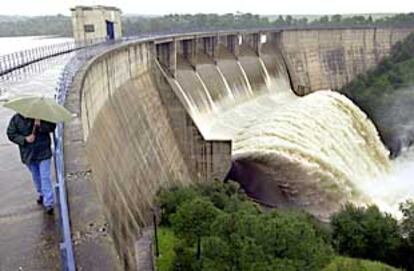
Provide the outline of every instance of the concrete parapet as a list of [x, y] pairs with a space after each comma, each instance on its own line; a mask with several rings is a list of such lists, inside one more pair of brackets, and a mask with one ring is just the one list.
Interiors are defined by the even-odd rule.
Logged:
[[170, 74], [174, 79], [176, 77], [177, 61], [177, 40], [173, 39], [166, 42], [158, 42], [155, 44], [156, 58], [159, 62]]

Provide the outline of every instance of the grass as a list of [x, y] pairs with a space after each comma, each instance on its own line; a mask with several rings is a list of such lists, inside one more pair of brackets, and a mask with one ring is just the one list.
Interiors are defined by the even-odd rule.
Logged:
[[325, 267], [322, 271], [398, 271], [400, 270], [381, 263], [366, 260], [356, 259], [344, 257], [336, 257], [329, 265]]
[[156, 264], [157, 268], [158, 271], [168, 271], [172, 265], [175, 256], [174, 247], [174, 246], [178, 240], [171, 229], [165, 227], [162, 227], [158, 228], [158, 235], [160, 255], [156, 260]]

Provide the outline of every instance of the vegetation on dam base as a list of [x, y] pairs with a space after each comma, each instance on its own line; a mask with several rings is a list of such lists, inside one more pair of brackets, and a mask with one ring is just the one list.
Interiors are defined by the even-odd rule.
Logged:
[[399, 222], [389, 215], [382, 213], [374, 206], [365, 208], [349, 205], [333, 216], [329, 224], [322, 223], [306, 213], [296, 210], [267, 210], [249, 200], [236, 183], [222, 183], [217, 181], [209, 184], [200, 184], [182, 188], [174, 188], [160, 192], [158, 200], [161, 211], [161, 230], [159, 236], [160, 256], [157, 260], [158, 270], [306, 270], [345, 270], [353, 271], [368, 270], [398, 270], [384, 264], [345, 257], [361, 258], [384, 262], [409, 271], [414, 269], [414, 263], [410, 256], [414, 251], [414, 202], [407, 202], [402, 207], [403, 219]]
[[414, 34], [410, 34], [405, 40], [396, 44], [391, 50], [390, 56], [383, 59], [378, 66], [365, 73], [360, 75], [340, 90], [355, 102], [359, 107], [365, 111], [377, 127], [385, 144], [390, 150], [393, 156], [397, 156], [403, 147], [410, 145], [414, 142], [414, 112], [412, 109], [414, 105]]
[[[322, 269], [322, 271], [396, 271], [401, 270], [379, 262], [340, 256], [335, 256], [331, 262], [327, 266]], [[158, 232], [159, 240], [159, 245], [161, 253], [156, 262], [157, 268], [158, 271], [164, 271], [175, 270], [174, 261], [175, 261], [176, 253], [174, 247], [179, 241], [179, 240], [171, 229], [166, 227], [161, 227]]]

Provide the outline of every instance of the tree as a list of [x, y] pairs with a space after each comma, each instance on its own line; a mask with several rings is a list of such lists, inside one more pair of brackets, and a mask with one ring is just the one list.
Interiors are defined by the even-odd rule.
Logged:
[[[229, 270], [230, 266], [237, 270], [319, 270], [327, 264], [331, 259], [333, 254], [332, 249], [315, 230], [313, 225], [303, 216], [288, 212], [276, 211], [267, 214], [250, 209], [250, 210], [242, 209], [234, 213], [222, 213], [211, 226], [213, 237], [206, 238], [204, 245], [204, 256], [209, 264], [219, 263], [227, 268], [215, 270]], [[277, 267], [285, 266], [285, 269], [273, 269]]]
[[329, 23], [329, 16], [324, 16], [320, 17], [318, 23], [319, 21], [319, 23], [324, 25]]
[[159, 205], [161, 212], [161, 225], [171, 225], [171, 215], [175, 214], [179, 206], [186, 201], [190, 201], [197, 197], [197, 193], [195, 191], [192, 187], [174, 187], [167, 190], [161, 190], [158, 195], [157, 200], [157, 204]]
[[414, 271], [414, 258], [411, 256], [414, 255], [414, 201], [408, 200], [400, 205], [400, 209], [403, 215], [401, 222], [401, 232], [404, 238], [404, 242], [402, 248], [400, 249], [399, 262], [405, 267], [407, 271]]
[[183, 238], [185, 240], [190, 244], [197, 242], [197, 259], [200, 259], [201, 249], [201, 238], [204, 236], [208, 236], [210, 232], [210, 226], [220, 211], [209, 201], [205, 199], [201, 198], [196, 198], [191, 201], [184, 202], [171, 217], [172, 223], [172, 227], [176, 235]]
[[282, 15], [279, 15], [275, 22], [274, 21], [275, 25], [285, 25], [286, 23]]
[[351, 257], [362, 258], [386, 262], [391, 264], [395, 263], [399, 249], [401, 245], [401, 238], [399, 232], [398, 222], [390, 215], [381, 213], [377, 206], [371, 206], [367, 208], [354, 206], [349, 204], [343, 210], [336, 214], [331, 219], [332, 232], [333, 241], [338, 252], [342, 255], [346, 255]]
[[400, 205], [400, 211], [402, 212], [403, 216], [401, 226], [403, 236], [407, 238], [408, 241], [410, 246], [414, 247], [414, 201], [410, 200], [408, 200]]
[[178, 244], [176, 244], [174, 248], [175, 256], [173, 263], [170, 269], [173, 271], [182, 271], [197, 270], [197, 266], [195, 261], [194, 260], [194, 254], [192, 250], [188, 248], [188, 246], [183, 242], [178, 242]]
[[293, 17], [291, 15], [287, 15], [285, 21], [287, 25], [292, 25], [293, 23]]
[[337, 24], [341, 23], [342, 19], [342, 16], [338, 14], [334, 15], [331, 17], [331, 22]]

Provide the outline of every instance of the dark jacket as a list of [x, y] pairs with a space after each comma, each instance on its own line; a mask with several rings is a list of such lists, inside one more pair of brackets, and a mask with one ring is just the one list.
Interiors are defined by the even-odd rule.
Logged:
[[16, 143], [19, 147], [20, 152], [21, 160], [24, 164], [28, 164], [34, 162], [39, 162], [51, 158], [52, 154], [51, 147], [51, 142], [50, 133], [54, 131], [56, 125], [52, 123], [44, 121], [40, 121], [40, 126], [36, 128], [35, 133], [35, 141], [32, 143], [28, 143], [25, 139], [25, 137], [31, 134], [33, 130], [34, 123], [34, 119], [26, 118], [19, 114], [15, 114], [10, 121], [7, 131], [7, 135], [10, 141]]

